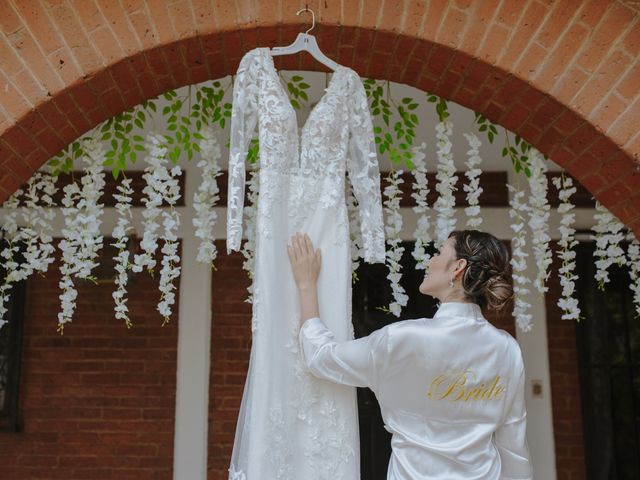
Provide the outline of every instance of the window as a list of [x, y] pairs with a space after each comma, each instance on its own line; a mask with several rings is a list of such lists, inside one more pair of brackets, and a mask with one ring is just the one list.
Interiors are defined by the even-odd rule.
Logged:
[[640, 319], [636, 318], [632, 292], [629, 287], [630, 281], [627, 267], [621, 268], [614, 265], [609, 271], [610, 280], [604, 292], [599, 290], [595, 281], [594, 246], [593, 242], [584, 242], [577, 247], [577, 277], [576, 288], [582, 312], [586, 319], [577, 324], [576, 333], [581, 388], [582, 412], [587, 476], [588, 480], [620, 480], [640, 477]]

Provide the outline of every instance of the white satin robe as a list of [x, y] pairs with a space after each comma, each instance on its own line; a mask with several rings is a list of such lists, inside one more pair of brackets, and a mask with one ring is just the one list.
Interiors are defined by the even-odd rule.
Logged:
[[478, 305], [470, 303], [447, 302], [441, 304], [434, 317], [397, 322], [374, 332], [367, 337], [345, 342], [336, 342], [332, 333], [318, 317], [308, 319], [300, 329], [299, 340], [304, 362], [314, 375], [337, 383], [373, 389], [380, 404], [385, 427], [392, 435], [392, 450], [387, 480], [447, 479], [454, 480], [532, 479], [532, 473], [526, 436], [526, 413], [524, 397], [524, 364], [518, 343], [506, 332], [496, 328], [484, 318]]

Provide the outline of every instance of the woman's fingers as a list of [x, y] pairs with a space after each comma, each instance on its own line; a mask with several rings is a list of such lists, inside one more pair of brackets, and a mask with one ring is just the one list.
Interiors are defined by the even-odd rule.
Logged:
[[313, 245], [310, 238], [309, 238], [307, 234], [305, 234], [304, 237], [305, 253], [311, 257], [314, 253]]
[[313, 257], [315, 253], [312, 241], [308, 235], [297, 232], [291, 238], [291, 249], [295, 259], [300, 260], [304, 257]]
[[287, 244], [287, 252], [291, 263], [293, 263], [297, 261], [297, 259], [294, 248], [291, 245]]

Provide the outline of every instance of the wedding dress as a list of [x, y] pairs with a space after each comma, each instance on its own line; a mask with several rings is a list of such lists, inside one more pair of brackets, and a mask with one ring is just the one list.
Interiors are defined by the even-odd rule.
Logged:
[[324, 93], [299, 131], [296, 114], [275, 68], [269, 48], [257, 48], [247, 53], [241, 60], [234, 83], [230, 148], [227, 224], [227, 252], [240, 249], [245, 188], [245, 160], [249, 144], [257, 124], [260, 148], [258, 192], [253, 280], [252, 348], [229, 471], [231, 480], [351, 480], [360, 478], [356, 389], [315, 378], [302, 362], [298, 339], [300, 324], [298, 297], [286, 250], [289, 239], [296, 232], [308, 233], [315, 247], [322, 250], [322, 264], [318, 285], [320, 313], [337, 339], [343, 341], [354, 339], [351, 318], [351, 243], [345, 197], [345, 169], [357, 200], [365, 262], [383, 262], [385, 254], [379, 171], [370, 114], [362, 81], [353, 69], [339, 66]]

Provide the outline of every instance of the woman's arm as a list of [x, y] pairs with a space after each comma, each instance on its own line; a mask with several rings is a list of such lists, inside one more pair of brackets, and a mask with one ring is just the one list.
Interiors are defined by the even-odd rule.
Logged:
[[301, 322], [313, 317], [319, 317], [319, 311], [317, 295], [317, 282], [321, 265], [321, 256], [320, 249], [314, 251], [313, 245], [307, 234], [303, 235], [297, 233], [291, 239], [291, 245], [287, 245], [287, 249], [298, 291], [300, 300]]
[[321, 263], [320, 250], [314, 251], [310, 238], [306, 235], [295, 234], [291, 240], [291, 245], [286, 245], [300, 298], [301, 320], [303, 324], [299, 334], [300, 350], [305, 364], [314, 375], [320, 378], [342, 384], [376, 389], [380, 370], [387, 358], [388, 348], [388, 333], [386, 328], [381, 329], [366, 337], [346, 342], [337, 342], [333, 334], [320, 319], [317, 295], [317, 282]]

